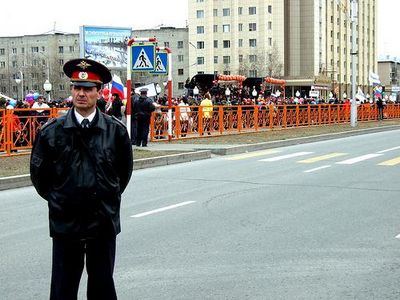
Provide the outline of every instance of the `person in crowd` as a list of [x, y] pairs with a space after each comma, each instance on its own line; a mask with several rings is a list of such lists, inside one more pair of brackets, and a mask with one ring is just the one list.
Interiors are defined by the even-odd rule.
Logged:
[[111, 105], [110, 114], [120, 120], [122, 120], [122, 110], [121, 110], [123, 105], [122, 101], [117, 93], [113, 93], [115, 94], [112, 94], [113, 100]]
[[45, 114], [45, 110], [44, 109], [50, 108], [48, 104], [47, 104], [43, 95], [39, 95], [37, 99], [38, 100], [34, 102], [32, 106], [32, 109], [35, 109], [38, 116], [39, 115], [43, 115]]
[[88, 276], [87, 283], [87, 299], [117, 299], [113, 276], [116, 247], [116, 236], [120, 231], [120, 213], [121, 195], [127, 186], [131, 176], [133, 167], [132, 148], [126, 127], [116, 118], [101, 113], [96, 104], [102, 92], [101, 87], [111, 80], [111, 74], [107, 67], [93, 60], [87, 59], [72, 59], [63, 66], [64, 73], [71, 79], [71, 90], [73, 106], [66, 115], [51, 120], [38, 132], [32, 149], [30, 166], [31, 180], [39, 195], [48, 201], [50, 232], [53, 244], [52, 253], [52, 270], [50, 294], [50, 300], [69, 299], [77, 299], [79, 285], [85, 261]]
[[99, 109], [102, 113], [105, 113], [106, 111], [106, 103], [107, 103], [104, 98], [102, 94], [99, 99], [98, 99], [96, 104]]
[[179, 107], [180, 118], [181, 134], [182, 137], [185, 137], [188, 131], [189, 126], [189, 122], [190, 116], [189, 116], [191, 111], [189, 105], [188, 106], [188, 101], [186, 97], [182, 97], [178, 105]]
[[211, 96], [209, 92], [208, 92], [204, 94], [204, 99], [201, 101], [200, 106], [202, 110], [203, 118], [203, 130], [204, 132], [207, 131], [208, 135], [211, 135], [211, 121], [213, 108], [213, 104], [211, 100]]
[[134, 120], [136, 123], [136, 137], [135, 142], [136, 146], [147, 147], [148, 138], [150, 122], [151, 113], [156, 109], [152, 102], [147, 96], [148, 88], [142, 88], [140, 91], [140, 96], [137, 100], [133, 102], [133, 109], [132, 113], [134, 116]]
[[378, 97], [376, 103], [378, 111], [378, 120], [382, 120], [384, 119], [384, 115], [383, 111], [384, 109], [384, 105], [383, 101], [381, 97]]

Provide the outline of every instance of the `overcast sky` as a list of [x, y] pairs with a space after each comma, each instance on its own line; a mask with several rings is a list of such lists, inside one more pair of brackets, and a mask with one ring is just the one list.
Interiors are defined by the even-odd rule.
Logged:
[[[129, 1], [81, 0], [58, 1], [52, 0], [2, 0], [1, 6], [0, 29], [0, 36], [11, 36], [31, 34], [40, 34], [51, 31], [55, 25], [56, 30], [71, 33], [78, 33], [81, 25], [111, 26], [118, 27], [132, 27], [132, 29], [145, 29], [156, 28], [161, 25], [166, 26], [185, 27], [188, 17], [187, 0], [133, 0]], [[400, 21], [397, 15], [400, 10], [400, 0], [378, 0], [378, 53], [393, 55], [400, 57], [400, 39], [398, 31]]]

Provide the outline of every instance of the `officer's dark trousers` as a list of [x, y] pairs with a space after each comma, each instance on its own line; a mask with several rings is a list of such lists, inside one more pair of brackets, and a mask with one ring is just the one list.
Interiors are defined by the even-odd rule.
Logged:
[[150, 117], [138, 116], [137, 123], [137, 129], [136, 146], [141, 146], [139, 145], [146, 146], [147, 144], [149, 131], [150, 121]]
[[86, 268], [88, 276], [87, 289], [87, 300], [110, 300], [117, 299], [113, 278], [113, 274], [115, 258], [115, 237], [104, 239], [96, 239], [83, 241], [60, 238], [53, 238], [53, 258], [50, 300], [77, 300], [79, 284], [83, 270], [86, 257]]

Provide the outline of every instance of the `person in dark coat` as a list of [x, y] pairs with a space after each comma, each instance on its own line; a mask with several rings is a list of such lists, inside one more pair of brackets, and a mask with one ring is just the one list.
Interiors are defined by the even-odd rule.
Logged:
[[147, 145], [149, 130], [151, 113], [156, 109], [153, 103], [147, 96], [147, 89], [143, 87], [140, 91], [140, 96], [137, 101], [134, 101], [133, 106], [133, 112], [134, 118], [133, 118], [136, 123], [136, 146], [146, 147]]
[[381, 97], [379, 97], [376, 102], [377, 107], [378, 111], [378, 120], [383, 120], [384, 118], [384, 112], [383, 114], [384, 109], [384, 105], [383, 101]]
[[101, 96], [97, 101], [96, 105], [102, 113], [105, 113], [106, 111], [106, 102], [103, 96]]
[[115, 117], [120, 120], [122, 119], [122, 113], [121, 109], [123, 105], [122, 101], [117, 93], [113, 93], [115, 94], [112, 94], [113, 98], [113, 101], [111, 107], [111, 115]]
[[71, 90], [73, 101], [73, 108], [64, 116], [51, 120], [38, 132], [32, 149], [30, 169], [32, 183], [39, 194], [48, 202], [50, 235], [53, 241], [52, 258], [52, 272], [50, 294], [50, 300], [69, 299], [77, 299], [79, 284], [85, 261], [88, 276], [87, 291], [87, 299], [117, 299], [113, 277], [116, 246], [116, 236], [120, 231], [120, 211], [121, 195], [127, 186], [131, 176], [133, 167], [132, 148], [126, 127], [117, 119], [102, 113], [96, 106], [96, 101], [101, 97], [101, 85], [111, 81], [110, 71], [103, 65], [90, 59], [73, 59], [64, 64], [64, 72], [71, 80]]

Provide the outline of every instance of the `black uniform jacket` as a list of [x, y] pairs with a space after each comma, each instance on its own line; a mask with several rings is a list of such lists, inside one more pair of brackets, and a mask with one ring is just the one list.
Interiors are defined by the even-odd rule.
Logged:
[[38, 133], [32, 150], [30, 170], [32, 182], [39, 194], [48, 201], [50, 233], [51, 237], [66, 237], [82, 239], [116, 235], [120, 232], [120, 209], [121, 195], [128, 183], [131, 176], [133, 167], [132, 146], [125, 126], [117, 119], [103, 114], [97, 109], [96, 116], [90, 128], [83, 130], [77, 122], [72, 108], [66, 115], [53, 120], [44, 126]]

